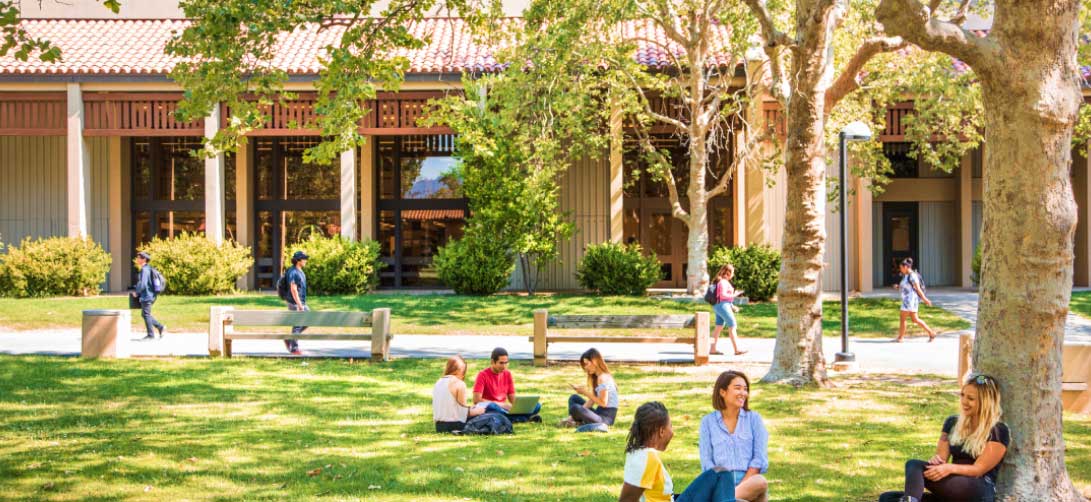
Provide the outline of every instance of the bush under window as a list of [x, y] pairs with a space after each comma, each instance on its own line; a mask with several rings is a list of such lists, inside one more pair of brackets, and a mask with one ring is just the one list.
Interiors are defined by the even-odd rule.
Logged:
[[54, 237], [41, 239], [24, 239], [18, 247], [8, 247], [6, 254], [0, 256], [0, 295], [18, 297], [85, 296], [98, 294], [102, 283], [106, 280], [111, 264], [111, 257], [100, 245], [89, 238]]
[[515, 260], [507, 246], [498, 239], [480, 238], [476, 236], [477, 232], [469, 231], [461, 239], [450, 241], [440, 249], [434, 259], [434, 264], [437, 268], [440, 279], [458, 294], [479, 295], [487, 295], [495, 293], [508, 286], [515, 267]]
[[587, 246], [584, 256], [578, 265], [577, 279], [581, 287], [601, 294], [614, 295], [644, 295], [646, 290], [661, 279], [661, 264], [655, 255], [644, 255], [639, 244], [605, 243]]
[[309, 256], [304, 272], [306, 273], [308, 294], [326, 295], [333, 294], [365, 294], [375, 289], [379, 282], [379, 272], [385, 264], [380, 261], [380, 249], [377, 241], [356, 241], [337, 235], [329, 237], [318, 234], [312, 234], [307, 240], [285, 247], [283, 258], [284, 268], [291, 267], [291, 256], [297, 251], [302, 251]]
[[745, 296], [754, 301], [767, 301], [775, 296], [777, 288], [781, 263], [781, 257], [780, 252], [767, 245], [759, 244], [743, 247], [715, 247], [709, 259], [709, 272], [713, 277], [724, 264], [732, 264], [735, 269], [735, 278], [731, 281], [734, 288], [743, 290]]
[[216, 246], [202, 234], [184, 232], [174, 237], [167, 239], [155, 238], [151, 241], [138, 247], [138, 251], [147, 252], [151, 257], [150, 264], [160, 271], [167, 283], [165, 293], [184, 295], [200, 295], [223, 294], [235, 291], [237, 280], [249, 272], [254, 263], [250, 248], [231, 240], [225, 240], [222, 245]]

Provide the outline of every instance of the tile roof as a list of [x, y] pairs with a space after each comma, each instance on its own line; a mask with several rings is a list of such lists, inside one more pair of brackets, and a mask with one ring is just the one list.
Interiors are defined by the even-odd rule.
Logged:
[[[185, 20], [104, 20], [28, 19], [21, 22], [31, 35], [49, 40], [62, 49], [63, 61], [54, 64], [32, 58], [24, 63], [9, 56], [0, 57], [0, 75], [162, 75], [169, 72], [176, 60], [163, 52], [166, 43], [190, 24]], [[417, 37], [429, 37], [430, 41], [421, 49], [396, 51], [394, 55], [407, 57], [410, 62], [409, 73], [459, 73], [465, 71], [494, 71], [501, 67], [491, 48], [474, 42], [463, 20], [455, 18], [430, 18], [411, 24], [410, 31]], [[313, 25], [281, 36], [280, 50], [273, 63], [290, 74], [301, 75], [316, 75], [321, 67], [318, 57], [325, 46], [336, 43], [345, 28], [336, 26], [320, 31]], [[621, 27], [626, 36], [642, 39], [636, 55], [638, 61], [651, 67], [661, 68], [670, 65], [671, 51], [678, 55], [681, 51], [676, 45], [668, 43], [664, 34], [650, 21], [629, 23]], [[724, 25], [715, 32], [717, 44], [728, 39], [729, 29]], [[714, 57], [708, 64], [721, 66], [729, 62], [723, 57]], [[507, 18], [505, 22], [518, 22], [518, 18]]]

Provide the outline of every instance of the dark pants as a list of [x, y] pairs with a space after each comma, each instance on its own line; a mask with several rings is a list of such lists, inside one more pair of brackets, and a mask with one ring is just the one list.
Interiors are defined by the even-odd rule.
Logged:
[[141, 314], [145, 324], [148, 337], [149, 336], [155, 336], [154, 330], [162, 330], [164, 326], [154, 318], [151, 311], [154, 300], [149, 301], [142, 301], [140, 302], [142, 314]]
[[592, 410], [584, 406], [587, 401], [580, 395], [574, 394], [570, 396], [568, 404], [569, 413], [573, 420], [580, 424], [601, 423], [608, 425], [613, 425], [617, 412], [617, 408], [596, 407]]
[[[288, 302], [288, 309], [291, 311], [305, 311], [309, 310], [305, 303], [302, 305], [298, 305], [294, 303]], [[293, 339], [285, 340], [286, 348], [290, 351], [298, 349], [298, 341]], [[308, 326], [293, 326], [291, 333], [294, 334], [299, 334], [306, 330]]]
[[466, 424], [465, 422], [454, 422], [437, 421], [435, 424], [435, 428], [437, 433], [449, 433], [463, 430]]
[[705, 471], [690, 483], [682, 494], [675, 496], [675, 502], [735, 502], [734, 474], [730, 471], [717, 472], [710, 469]]
[[486, 407], [486, 413], [500, 413], [505, 415], [512, 423], [529, 422], [532, 417], [536, 416], [540, 413], [541, 403], [536, 404], [534, 410], [528, 414], [512, 414], [500, 406], [495, 403], [490, 402]]
[[[931, 481], [923, 477], [927, 462], [920, 460], [910, 460], [906, 463], [905, 474], [905, 489], [904, 494], [923, 500], [950, 502], [993, 502], [995, 495], [995, 488], [993, 482], [987, 477], [978, 478], [958, 475], [950, 475], [939, 481]], [[879, 500], [890, 500], [890, 494], [897, 492], [888, 492]], [[932, 497], [926, 498], [924, 492], [925, 488], [931, 493]]]

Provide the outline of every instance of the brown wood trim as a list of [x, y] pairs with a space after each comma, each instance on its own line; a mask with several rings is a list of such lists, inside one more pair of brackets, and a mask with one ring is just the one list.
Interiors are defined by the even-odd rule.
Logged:
[[68, 133], [66, 129], [57, 129], [15, 128], [0, 128], [0, 136], [64, 136]]
[[427, 135], [450, 134], [455, 134], [454, 130], [448, 127], [434, 127], [430, 128], [408, 127], [402, 127], [398, 128], [360, 128], [359, 133], [365, 135], [387, 136], [394, 135]]
[[204, 136], [204, 129], [191, 128], [183, 129], [159, 129], [142, 128], [138, 129], [86, 129], [83, 136], [90, 137], [117, 136], [124, 137], [152, 136], [159, 137], [174, 137], [195, 136], [200, 137]]
[[288, 136], [321, 136], [321, 130], [315, 129], [293, 129], [281, 128], [273, 129], [264, 128], [251, 131], [246, 134], [247, 137], [265, 137]]
[[135, 92], [126, 92], [122, 93], [112, 92], [85, 92], [82, 99], [86, 102], [105, 101], [179, 101], [183, 99], [183, 93], [179, 92], [149, 92], [145, 93]]
[[67, 96], [65, 92], [54, 92], [0, 92], [0, 101], [67, 101]]

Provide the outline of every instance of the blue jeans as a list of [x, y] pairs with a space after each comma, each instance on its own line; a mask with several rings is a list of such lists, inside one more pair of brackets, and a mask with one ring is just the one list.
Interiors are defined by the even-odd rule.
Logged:
[[733, 472], [729, 471], [716, 472], [715, 470], [710, 469], [705, 471], [690, 483], [682, 494], [675, 496], [675, 502], [735, 502], [735, 477]]
[[[308, 311], [309, 309], [306, 304], [298, 305], [294, 303], [288, 302], [288, 309], [291, 311]], [[286, 347], [289, 351], [298, 349], [298, 341], [293, 339], [285, 340]], [[308, 326], [293, 326], [291, 333], [294, 334], [301, 334]]]
[[715, 326], [724, 326], [727, 328], [734, 328], [737, 324], [732, 307], [733, 307], [733, 303], [727, 301], [718, 303], [713, 306], [713, 310], [715, 315]]
[[147, 333], [147, 336], [155, 336], [153, 328], [161, 331], [163, 329], [163, 325], [154, 318], [151, 312], [154, 300], [149, 301], [140, 301], [141, 309], [141, 314], [145, 324]]
[[488, 413], [500, 413], [506, 415], [511, 422], [515, 423], [524, 422], [528, 422], [532, 416], [539, 414], [541, 407], [541, 403], [537, 403], [533, 411], [528, 414], [510, 414], [506, 409], [491, 401], [486, 407], [485, 412]]

